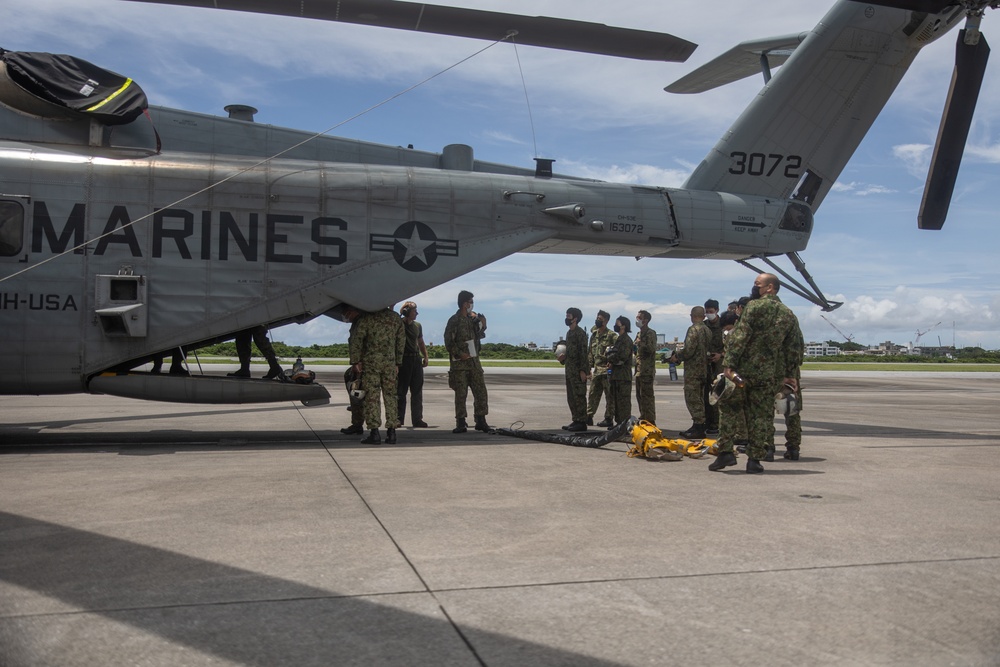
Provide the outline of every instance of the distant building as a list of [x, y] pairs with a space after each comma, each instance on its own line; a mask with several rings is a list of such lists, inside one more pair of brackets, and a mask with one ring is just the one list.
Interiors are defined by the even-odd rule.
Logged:
[[864, 354], [875, 356], [894, 356], [912, 354], [911, 350], [906, 346], [895, 344], [890, 341], [886, 341], [876, 346], [870, 346], [865, 350]]
[[824, 342], [822, 343], [811, 342], [806, 344], [805, 356], [810, 357], [838, 356], [841, 352], [839, 348]]

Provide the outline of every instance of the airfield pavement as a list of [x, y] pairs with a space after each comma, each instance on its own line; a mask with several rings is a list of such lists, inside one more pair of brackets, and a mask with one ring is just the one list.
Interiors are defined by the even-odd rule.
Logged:
[[[425, 388], [425, 415], [432, 429], [402, 428], [396, 445], [367, 446], [338, 430], [349, 423], [338, 367], [321, 367], [320, 376], [335, 398], [330, 406], [305, 408], [297, 404], [214, 406], [156, 403], [93, 395], [0, 398], [0, 666], [370, 665], [610, 666], [623, 665], [979, 665], [1000, 666], [1000, 374], [805, 373], [804, 443], [800, 462], [781, 460], [783, 424], [778, 420], [778, 459], [761, 475], [744, 475], [743, 463], [720, 474], [707, 471], [710, 458], [660, 463], [625, 457], [626, 444], [587, 449], [472, 432], [453, 436], [453, 397], [439, 369], [431, 369]], [[570, 420], [559, 370], [487, 369], [492, 425], [556, 431]], [[680, 385], [663, 374], [656, 385], [659, 421], [669, 434], [689, 426]]]

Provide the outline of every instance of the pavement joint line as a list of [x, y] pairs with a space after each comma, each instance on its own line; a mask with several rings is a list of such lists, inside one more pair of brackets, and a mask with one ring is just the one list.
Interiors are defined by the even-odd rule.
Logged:
[[404, 590], [349, 594], [338, 594], [332, 593], [328, 595], [216, 601], [108, 608], [96, 608], [49, 612], [0, 615], [0, 619], [40, 618], [94, 614], [107, 614], [142, 611], [228, 606], [250, 604], [266, 604], [310, 601], [363, 599], [396, 596], [431, 595], [451, 624], [455, 624], [436, 597], [435, 593], [444, 593], [601, 584], [607, 583], [685, 579], [725, 576], [773, 574], [889, 566], [969, 562], [1000, 560], [1000, 555], [937, 559], [925, 559], [909, 561], [891, 561], [823, 566], [704, 573], [637, 577], [620, 577], [601, 579], [479, 586], [454, 587], [419, 590]]
[[1000, 560], [1000, 555], [993, 556], [980, 556], [939, 559], [926, 559], [907, 561], [891, 561], [791, 568], [780, 568], [760, 570], [729, 571], [686, 574], [633, 577], [617, 577], [611, 578], [568, 581], [540, 582], [524, 584], [512, 584], [442, 588], [433, 590], [440, 593], [472, 591], [582, 585], [621, 582], [685, 579], [725, 576], [772, 574], [878, 567], [883, 567], [903, 565], [916, 565]]
[[325, 450], [333, 463], [364, 505], [368, 512], [377, 523], [421, 584], [434, 601], [440, 611], [459, 638], [465, 645], [479, 665], [486, 667], [486, 663], [480, 655], [473, 644], [448, 612], [433, 590], [428, 584], [418, 569], [364, 496], [340, 464], [320, 434], [316, 433], [303, 414], [301, 409], [296, 409], [308, 429], [315, 436], [317, 441]]

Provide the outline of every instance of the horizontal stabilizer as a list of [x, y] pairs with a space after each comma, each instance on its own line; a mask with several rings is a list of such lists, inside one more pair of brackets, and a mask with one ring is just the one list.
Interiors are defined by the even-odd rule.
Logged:
[[808, 33], [804, 32], [788, 35], [745, 41], [666, 87], [666, 91], [671, 93], [688, 94], [699, 93], [725, 85], [762, 72], [761, 56], [766, 54], [768, 66], [772, 67], [783, 64]]
[[529, 16], [392, 0], [134, 0], [138, 1], [290, 16], [490, 40], [501, 40], [511, 33], [518, 44], [651, 61], [684, 62], [698, 45], [686, 40], [664, 33], [615, 27], [602, 24], [541, 16]]

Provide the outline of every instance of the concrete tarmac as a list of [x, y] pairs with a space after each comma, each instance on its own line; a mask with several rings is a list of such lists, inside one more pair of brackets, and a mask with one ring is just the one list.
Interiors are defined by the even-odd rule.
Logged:
[[[997, 666], [1000, 657], [1000, 377], [984, 375], [806, 373], [803, 456], [797, 463], [781, 460], [783, 426], [778, 418], [778, 459], [761, 475], [744, 475], [742, 466], [709, 473], [709, 459], [655, 462], [625, 457], [625, 443], [587, 449], [479, 433], [452, 435], [453, 396], [440, 372], [429, 372], [424, 392], [427, 429], [402, 428], [396, 445], [367, 446], [338, 430], [350, 422], [338, 367], [326, 367], [319, 374], [335, 398], [331, 406], [308, 408], [295, 404], [212, 406], [155, 403], [92, 395], [0, 398], [0, 666], [363, 665], [615, 666], [620, 665], [801, 665]], [[569, 420], [561, 374], [530, 369], [487, 369], [492, 425], [556, 431]], [[658, 422], [669, 435], [689, 425], [681, 387], [662, 374], [657, 383]]]

